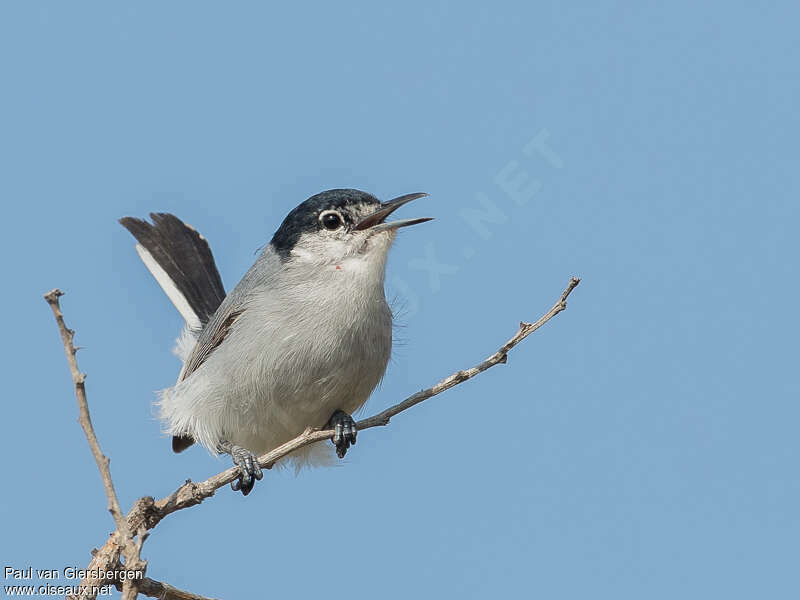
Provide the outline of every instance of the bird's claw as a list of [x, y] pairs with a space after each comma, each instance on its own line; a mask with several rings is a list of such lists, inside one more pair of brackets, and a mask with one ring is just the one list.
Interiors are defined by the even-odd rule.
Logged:
[[240, 473], [239, 478], [231, 483], [231, 488], [235, 491], [241, 491], [244, 496], [248, 495], [252, 490], [256, 480], [261, 480], [263, 476], [263, 472], [256, 456], [248, 450], [239, 446], [231, 445], [229, 452], [233, 460], [234, 464], [238, 466]]
[[336, 448], [337, 455], [340, 459], [344, 457], [349, 447], [356, 444], [357, 432], [357, 428], [355, 420], [348, 414], [338, 409], [332, 416], [329, 423], [334, 431], [332, 441]]

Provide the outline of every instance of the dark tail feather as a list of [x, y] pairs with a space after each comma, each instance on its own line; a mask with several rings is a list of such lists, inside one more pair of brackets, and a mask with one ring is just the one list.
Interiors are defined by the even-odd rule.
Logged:
[[[207, 240], [198, 232], [173, 215], [166, 213], [150, 213], [153, 225], [145, 220], [131, 217], [120, 218], [119, 222], [132, 233], [142, 247], [148, 252], [169, 278], [204, 327], [226, 296], [224, 288]], [[171, 295], [157, 274], [152, 272], [168, 295]]]
[[194, 444], [194, 440], [189, 436], [172, 436], [172, 449], [174, 453], [179, 453], [185, 450]]

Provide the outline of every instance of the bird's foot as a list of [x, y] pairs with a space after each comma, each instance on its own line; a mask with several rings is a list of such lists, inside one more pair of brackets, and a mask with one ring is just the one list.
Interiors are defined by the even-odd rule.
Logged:
[[235, 465], [238, 466], [240, 473], [239, 478], [231, 483], [231, 488], [235, 491], [241, 491], [244, 496], [248, 495], [252, 490], [256, 480], [261, 480], [263, 476], [263, 472], [256, 456], [250, 451], [245, 448], [227, 442], [223, 442], [218, 445], [219, 451], [230, 454]]
[[332, 416], [328, 424], [334, 431], [332, 441], [336, 448], [337, 455], [340, 459], [344, 457], [349, 447], [356, 444], [357, 428], [355, 420], [348, 414], [338, 409]]

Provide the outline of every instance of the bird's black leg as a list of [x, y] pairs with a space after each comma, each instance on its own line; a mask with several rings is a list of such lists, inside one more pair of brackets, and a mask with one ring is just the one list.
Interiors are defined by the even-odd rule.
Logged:
[[336, 448], [337, 455], [340, 459], [344, 457], [349, 447], [356, 444], [357, 430], [356, 422], [350, 415], [341, 410], [337, 410], [332, 416], [328, 424], [329, 427], [334, 429], [334, 433], [332, 441]]
[[241, 491], [244, 496], [248, 495], [253, 488], [256, 480], [261, 480], [263, 476], [262, 470], [255, 455], [245, 448], [238, 446], [226, 441], [217, 444], [218, 451], [230, 454], [235, 465], [239, 467], [240, 473], [239, 478], [231, 483], [231, 488], [235, 491]]

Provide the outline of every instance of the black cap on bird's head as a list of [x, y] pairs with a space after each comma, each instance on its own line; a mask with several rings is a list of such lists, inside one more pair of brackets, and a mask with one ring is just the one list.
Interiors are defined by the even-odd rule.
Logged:
[[335, 189], [322, 192], [311, 197], [299, 205], [288, 214], [271, 240], [272, 247], [285, 261], [302, 236], [318, 233], [336, 239], [345, 239], [349, 236], [367, 237], [372, 234], [432, 220], [431, 218], [419, 218], [386, 222], [385, 219], [404, 204], [428, 195], [424, 193], [415, 193], [404, 195], [383, 203], [369, 193], [353, 189]]

